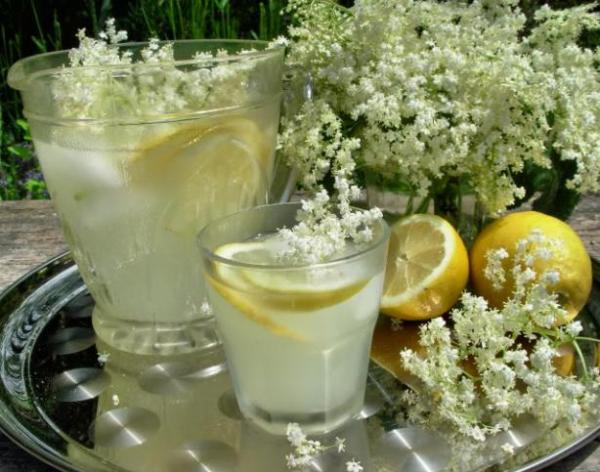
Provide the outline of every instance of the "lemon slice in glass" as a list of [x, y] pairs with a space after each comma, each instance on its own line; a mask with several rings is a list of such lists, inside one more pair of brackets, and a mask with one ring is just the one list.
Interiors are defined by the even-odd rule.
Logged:
[[238, 289], [235, 285], [228, 284], [210, 275], [205, 275], [206, 281], [230, 304], [247, 318], [252, 321], [262, 326], [277, 336], [286, 337], [292, 340], [297, 341], [306, 342], [305, 337], [294, 332], [292, 330], [273, 320], [269, 313], [256, 297]]
[[381, 311], [386, 314], [407, 320], [424, 320], [443, 314], [455, 304], [466, 285], [468, 279], [469, 267], [467, 251], [459, 235], [449, 222], [438, 216], [426, 214], [418, 214], [403, 219], [392, 225], [388, 256], [384, 292], [381, 303]]
[[222, 279], [248, 292], [250, 298], [255, 298], [263, 307], [290, 312], [309, 312], [340, 303], [358, 293], [366, 284], [367, 280], [354, 270], [354, 266], [344, 265], [327, 267], [319, 266], [312, 268], [308, 267], [278, 266], [281, 262], [277, 257], [286, 246], [285, 241], [275, 235], [256, 241], [223, 245], [214, 252], [218, 255], [241, 262], [253, 264], [253, 267], [242, 267], [234, 269], [223, 264], [216, 263], [216, 271]]

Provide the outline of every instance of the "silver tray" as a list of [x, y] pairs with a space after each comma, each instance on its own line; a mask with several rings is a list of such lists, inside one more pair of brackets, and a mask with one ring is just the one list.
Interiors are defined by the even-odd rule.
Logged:
[[[112, 471], [174, 472], [201, 471], [273, 472], [286, 470], [285, 455], [291, 452], [286, 439], [264, 433], [242, 418], [232, 391], [223, 353], [219, 347], [196, 354], [174, 357], [136, 356], [112, 350], [96, 340], [91, 325], [91, 315], [94, 303], [69, 255], [64, 253], [35, 269], [0, 294], [0, 430], [25, 450], [60, 470], [93, 472]], [[600, 434], [600, 418], [579, 436], [551, 441], [552, 433], [545, 432], [530, 418], [521, 418], [512, 429], [474, 450], [464, 450], [449, 443], [442, 435], [399, 422], [392, 400], [399, 387], [397, 381], [373, 364], [370, 368], [365, 404], [360, 416], [339, 430], [318, 439], [327, 444], [332, 444], [337, 436], [346, 438], [347, 452], [339, 454], [333, 448], [316, 458], [306, 470], [323, 471], [344, 471], [346, 460], [359, 459], [366, 471], [436, 472], [453, 463], [461, 470], [508, 470], [521, 472], [538, 470], [572, 453]], [[582, 318], [588, 334], [597, 335], [600, 324], [600, 297], [598, 264], [594, 263], [595, 279], [593, 294]], [[506, 457], [499, 446], [508, 442], [517, 450], [516, 456]], [[104, 362], [100, 354], [108, 353], [108, 360]]]

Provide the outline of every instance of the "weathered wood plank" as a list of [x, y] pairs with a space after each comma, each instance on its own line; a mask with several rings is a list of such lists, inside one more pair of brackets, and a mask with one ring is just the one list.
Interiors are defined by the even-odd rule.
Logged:
[[49, 258], [66, 250], [66, 245], [59, 225], [58, 218], [49, 201], [23, 201], [11, 202], [0, 202], [0, 290], [37, 265], [42, 263]]
[[600, 260], [600, 195], [597, 196], [584, 198], [572, 216], [569, 221], [583, 240], [591, 256], [597, 260]]

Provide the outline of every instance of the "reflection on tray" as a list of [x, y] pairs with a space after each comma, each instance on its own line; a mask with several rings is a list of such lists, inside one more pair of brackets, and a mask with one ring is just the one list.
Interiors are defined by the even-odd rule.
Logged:
[[[223, 354], [219, 348], [177, 357], [133, 355], [114, 350], [96, 341], [91, 325], [93, 302], [73, 267], [65, 270], [63, 264], [47, 283], [21, 291], [20, 309], [3, 315], [1, 406], [8, 405], [21, 426], [26, 425], [29, 435], [52, 452], [55, 463], [87, 471], [231, 471], [258, 472], [287, 470], [284, 457], [292, 451], [285, 438], [270, 435], [242, 419], [231, 386]], [[347, 452], [340, 455], [332, 448], [314, 459], [309, 471], [345, 471], [345, 460], [359, 460], [367, 471], [439, 471], [452, 465], [458, 470], [482, 470], [507, 459], [500, 446], [510, 443], [518, 453], [501, 469], [526, 470], [519, 465], [567, 445], [575, 436], [544, 434], [543, 428], [524, 417], [512, 430], [484, 444], [461, 444], [407, 424], [403, 413], [392, 408], [400, 384], [382, 369], [371, 366], [366, 401], [360, 417], [328, 435], [310, 437], [332, 445], [336, 436], [346, 438]], [[5, 415], [0, 418], [3, 429], [12, 419]], [[586, 314], [590, 330], [595, 313]]]

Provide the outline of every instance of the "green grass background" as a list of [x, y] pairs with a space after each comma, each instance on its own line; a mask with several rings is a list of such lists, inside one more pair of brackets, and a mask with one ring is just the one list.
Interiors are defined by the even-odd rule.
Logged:
[[[116, 17], [118, 28], [127, 29], [131, 40], [144, 40], [154, 36], [163, 39], [198, 38], [243, 38], [270, 39], [284, 33], [289, 19], [279, 14], [286, 0], [41, 0], [0, 0], [0, 199], [49, 198], [33, 149], [27, 123], [22, 117], [20, 97], [6, 84], [6, 74], [10, 65], [20, 58], [33, 54], [77, 46], [75, 35], [79, 28], [85, 27], [88, 33], [95, 35], [102, 30], [107, 17]], [[522, 0], [522, 8], [530, 17], [538, 6], [545, 3], [561, 8], [587, 3], [574, 0]], [[599, 44], [595, 35], [589, 41], [594, 44]], [[350, 5], [353, 0], [340, 0], [343, 4]]]

